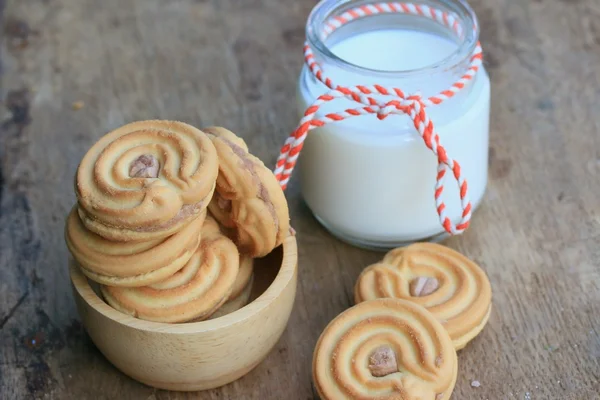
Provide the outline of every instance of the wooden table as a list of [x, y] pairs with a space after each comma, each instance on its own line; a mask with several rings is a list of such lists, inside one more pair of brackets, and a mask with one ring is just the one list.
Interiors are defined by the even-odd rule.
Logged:
[[[288, 194], [300, 249], [300, 279], [295, 307], [287, 330], [268, 358], [246, 377], [222, 388], [204, 393], [180, 394], [154, 390], [129, 379], [110, 365], [93, 345], [78, 320], [68, 280], [63, 230], [64, 218], [74, 201], [73, 175], [81, 157], [99, 136], [126, 122], [153, 117], [179, 119], [200, 126], [220, 123], [245, 136], [252, 151], [272, 166], [282, 139], [296, 126], [295, 85], [302, 62], [301, 52], [305, 19], [314, 1], [248, 0], [2, 0], [1, 86], [3, 102], [0, 144], [0, 399], [183, 399], [188, 398], [309, 399], [315, 396], [311, 386], [311, 357], [317, 337], [330, 319], [352, 304], [352, 287], [360, 269], [378, 259], [382, 254], [360, 250], [335, 240], [314, 220], [293, 183]], [[469, 232], [446, 243], [473, 258], [488, 271], [494, 290], [494, 312], [484, 332], [459, 355], [459, 376], [453, 399], [600, 399], [600, 184], [600, 3], [596, 0], [473, 0], [481, 22], [486, 61], [493, 83], [489, 188]]]

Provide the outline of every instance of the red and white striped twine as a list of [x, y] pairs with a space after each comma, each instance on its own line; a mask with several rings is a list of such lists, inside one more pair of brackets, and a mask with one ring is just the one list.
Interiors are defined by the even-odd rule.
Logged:
[[[450, 235], [460, 234], [468, 228], [471, 216], [471, 203], [468, 198], [467, 182], [462, 175], [459, 163], [448, 155], [445, 149], [441, 144], [432, 122], [425, 111], [426, 107], [437, 105], [454, 96], [473, 79], [482, 64], [483, 53], [479, 42], [471, 55], [469, 66], [463, 76], [449, 88], [434, 96], [424, 99], [419, 95], [406, 95], [401, 89], [377, 85], [345, 87], [335, 85], [330, 78], [326, 76], [316, 61], [309, 44], [305, 41], [304, 50], [305, 62], [312, 73], [331, 90], [317, 98], [315, 102], [307, 108], [296, 130], [289, 136], [280, 152], [274, 172], [281, 186], [285, 190], [307, 135], [309, 131], [330, 123], [361, 115], [376, 114], [378, 119], [382, 120], [391, 114], [405, 114], [409, 116], [425, 144], [438, 158], [438, 165], [434, 196], [440, 223]], [[453, 30], [460, 39], [463, 34], [461, 25], [456, 15], [421, 4], [394, 2], [382, 2], [359, 6], [331, 19], [325, 23], [323, 35], [327, 35], [350, 21], [376, 14], [389, 13], [403, 13], [426, 17]], [[446, 206], [443, 200], [444, 180], [447, 169], [451, 170], [459, 187], [462, 212], [461, 220], [455, 225], [445, 213]], [[321, 105], [337, 98], [347, 98], [361, 104], [361, 107], [328, 114], [320, 118], [315, 117]], [[378, 102], [370, 95], [381, 95], [393, 97], [389, 102]]]

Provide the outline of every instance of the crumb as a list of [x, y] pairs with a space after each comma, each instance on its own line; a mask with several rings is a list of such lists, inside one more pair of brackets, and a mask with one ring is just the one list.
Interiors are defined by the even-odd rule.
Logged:
[[474, 380], [471, 382], [471, 386], [475, 388], [477, 388], [481, 386], [480, 382], [478, 380]]
[[84, 103], [83, 101], [75, 101], [77, 102], [73, 102], [72, 106], [73, 110], [79, 110], [83, 108], [85, 104]]

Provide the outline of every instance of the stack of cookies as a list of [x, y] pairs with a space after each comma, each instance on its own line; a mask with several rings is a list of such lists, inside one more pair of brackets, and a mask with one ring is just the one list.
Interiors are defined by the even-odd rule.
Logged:
[[68, 248], [84, 274], [99, 284], [101, 292], [108, 304], [123, 312], [145, 320], [173, 323], [202, 320], [224, 315], [242, 307], [249, 301], [253, 280], [253, 259], [264, 256], [282, 243], [289, 230], [289, 214], [286, 200], [274, 175], [259, 159], [250, 154], [244, 141], [225, 128], [213, 127], [200, 130], [180, 121], [137, 121], [117, 129], [104, 136], [87, 152], [77, 170], [75, 186], [77, 202], [67, 219], [65, 235]]
[[395, 249], [386, 254], [382, 261], [366, 268], [359, 277], [355, 286], [355, 306], [338, 315], [325, 329], [316, 345], [313, 361], [313, 377], [316, 388], [322, 399], [377, 399], [390, 398], [436, 400], [450, 399], [457, 377], [458, 364], [456, 351], [462, 348], [482, 331], [491, 313], [491, 285], [484, 271], [475, 263], [461, 254], [442, 245], [427, 243], [418, 243], [402, 248]]

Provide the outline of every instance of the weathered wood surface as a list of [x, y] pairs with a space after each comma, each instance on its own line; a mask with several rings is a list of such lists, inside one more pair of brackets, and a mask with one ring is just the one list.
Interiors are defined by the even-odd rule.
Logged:
[[[310, 368], [313, 346], [328, 321], [351, 304], [353, 283], [361, 269], [381, 255], [352, 248], [330, 237], [309, 214], [293, 184], [288, 194], [299, 241], [301, 269], [297, 302], [285, 335], [264, 363], [244, 378], [216, 391], [188, 394], [157, 391], [125, 377], [107, 362], [92, 344], [78, 321], [67, 278], [67, 253], [62, 236], [64, 217], [74, 201], [71, 178], [83, 153], [100, 135], [128, 121], [153, 117], [180, 119], [196, 125], [223, 124], [247, 137], [251, 149], [268, 163], [273, 163], [280, 143], [297, 122], [294, 99], [295, 82], [300, 68], [304, 21], [314, 1], [242, 0], [9, 0], [0, 2], [2, 12], [0, 170], [0, 399], [183, 399], [187, 398], [312, 399]], [[467, 234], [446, 242], [480, 262], [489, 273], [494, 289], [494, 311], [485, 332], [459, 354], [460, 372], [453, 399], [600, 399], [600, 112], [600, 3], [596, 0], [477, 0], [472, 3], [480, 18], [487, 65], [493, 81], [492, 128], [489, 191]], [[478, 389], [470, 386], [474, 379], [482, 383]]]

